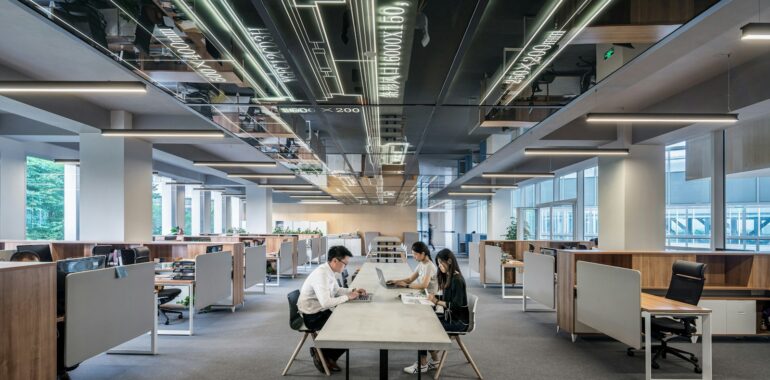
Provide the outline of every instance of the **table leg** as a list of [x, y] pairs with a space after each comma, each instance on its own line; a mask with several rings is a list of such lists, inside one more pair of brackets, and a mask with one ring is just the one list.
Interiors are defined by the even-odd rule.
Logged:
[[645, 355], [645, 380], [651, 380], [652, 376], [652, 358], [651, 323], [651, 314], [647, 312], [643, 312], [642, 315], [644, 319], [645, 333], [644, 339]]
[[346, 380], [349, 380], [349, 349], [347, 349], [346, 352], [346, 364], [345, 368]]
[[420, 380], [421, 380], [421, 358], [420, 351], [418, 351], [417, 354], [418, 373], [417, 379]]
[[387, 380], [388, 376], [388, 350], [380, 350], [380, 374], [379, 378], [382, 380]]
[[703, 331], [702, 342], [702, 378], [705, 380], [712, 380], [712, 345], [711, 322], [710, 314], [704, 314], [702, 317], [702, 327]]
[[502, 298], [504, 299], [506, 298], [505, 293], [505, 266], [504, 268], [501, 264], [501, 288]]
[[195, 311], [194, 302], [194, 285], [191, 284], [189, 287], [189, 296], [190, 298], [188, 303], [189, 307], [189, 335], [193, 335], [194, 331], [193, 323]]

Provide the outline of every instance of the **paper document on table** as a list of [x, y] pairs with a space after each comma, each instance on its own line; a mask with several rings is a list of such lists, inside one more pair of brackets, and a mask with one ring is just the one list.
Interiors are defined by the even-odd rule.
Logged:
[[400, 293], [400, 297], [403, 304], [414, 304], [433, 305], [433, 303], [427, 299], [426, 293], [418, 292], [413, 293]]

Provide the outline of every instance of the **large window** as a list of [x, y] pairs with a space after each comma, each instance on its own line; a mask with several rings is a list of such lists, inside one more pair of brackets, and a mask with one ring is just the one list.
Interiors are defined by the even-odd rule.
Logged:
[[674, 144], [666, 147], [666, 245], [670, 247], [687, 248], [710, 248], [711, 242], [711, 148], [711, 136], [704, 137]]
[[744, 177], [745, 174], [731, 174], [726, 177], [726, 208], [725, 212], [726, 248], [732, 249], [770, 251], [770, 176], [752, 176]]
[[59, 240], [64, 239], [64, 166], [45, 159], [33, 157], [27, 157], [26, 212], [26, 238], [32, 240]]
[[156, 175], [153, 175], [152, 194], [152, 235], [162, 235], [162, 201], [161, 186], [163, 186], [163, 183], [160, 177]]

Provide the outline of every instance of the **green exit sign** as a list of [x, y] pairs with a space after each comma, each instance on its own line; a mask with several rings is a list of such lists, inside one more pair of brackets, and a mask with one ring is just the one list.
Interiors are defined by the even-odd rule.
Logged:
[[604, 53], [604, 60], [608, 60], [609, 59], [613, 56], [615, 52], [614, 47], [612, 47]]

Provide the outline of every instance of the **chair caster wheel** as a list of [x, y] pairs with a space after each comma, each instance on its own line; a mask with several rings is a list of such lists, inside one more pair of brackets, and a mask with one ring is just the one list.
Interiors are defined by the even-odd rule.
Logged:
[[168, 325], [171, 323], [168, 321], [167, 321], [163, 324]]
[[659, 369], [660, 367], [658, 363], [654, 362], [653, 362], [651, 366], [652, 366], [653, 369]]
[[628, 357], [633, 357], [635, 354], [633, 350], [634, 349], [629, 348], [626, 353]]
[[695, 367], [694, 370], [695, 373], [700, 374], [702, 373], [702, 371], [701, 367]]
[[182, 314], [181, 316], [180, 314], [177, 319], [180, 320], [183, 318]]

